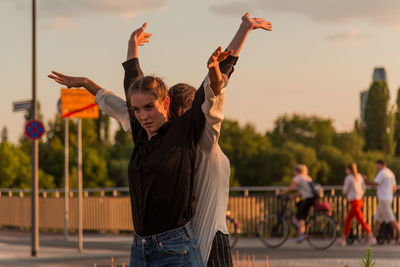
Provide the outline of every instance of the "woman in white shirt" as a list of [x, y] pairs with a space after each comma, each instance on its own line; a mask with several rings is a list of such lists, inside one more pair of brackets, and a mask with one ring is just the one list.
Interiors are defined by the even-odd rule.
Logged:
[[362, 213], [363, 201], [362, 199], [365, 192], [365, 184], [363, 178], [357, 171], [357, 166], [355, 163], [351, 163], [346, 166], [345, 170], [347, 175], [345, 178], [343, 190], [343, 194], [347, 199], [350, 205], [350, 208], [346, 216], [343, 230], [342, 237], [338, 239], [338, 244], [344, 246], [346, 243], [346, 239], [349, 234], [352, 220], [355, 217], [360, 224], [361, 224], [364, 231], [368, 237], [367, 245], [372, 245], [376, 243], [376, 241], [372, 234], [370, 227], [365, 221]]

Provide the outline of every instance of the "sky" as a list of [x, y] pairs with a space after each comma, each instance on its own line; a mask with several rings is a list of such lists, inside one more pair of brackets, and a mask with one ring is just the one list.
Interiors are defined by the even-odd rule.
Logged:
[[[359, 93], [370, 86], [374, 67], [381, 66], [386, 68], [392, 104], [394, 103], [400, 83], [400, 0], [337, 0], [333, 1], [309, 0], [249, 0], [245, 1], [225, 0], [220, 1], [204, 0], [200, 1], [184, 0], [37, 0], [37, 92], [45, 124], [55, 118], [61, 86], [46, 77], [52, 69], [68, 75], [87, 77], [123, 97], [123, 71], [121, 63], [126, 60], [126, 52], [130, 33], [147, 21], [147, 31], [153, 34], [151, 41], [138, 51], [143, 72], [162, 77], [169, 87], [181, 81], [198, 87], [207, 72], [206, 63], [209, 56], [219, 45], [226, 47], [234, 35], [241, 21], [241, 17], [247, 10], [251, 17], [262, 17], [272, 22], [273, 32], [258, 30], [250, 33], [240, 55], [238, 64], [228, 86], [225, 108], [225, 116], [243, 123], [252, 122], [261, 133], [272, 129], [278, 116], [296, 113], [333, 119], [337, 131], [348, 131], [352, 129], [355, 119], [359, 117]], [[0, 80], [2, 95], [0, 99], [0, 129], [7, 127], [10, 141], [16, 143], [24, 131], [24, 112], [12, 112], [12, 102], [32, 99], [31, 0], [0, 0]], [[113, 130], [118, 125], [114, 121]]]

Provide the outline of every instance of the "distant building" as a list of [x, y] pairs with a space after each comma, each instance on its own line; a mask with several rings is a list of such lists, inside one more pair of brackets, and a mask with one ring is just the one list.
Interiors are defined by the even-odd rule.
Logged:
[[386, 72], [384, 67], [378, 67], [374, 69], [373, 76], [373, 82], [380, 81], [387, 82]]
[[360, 92], [360, 118], [363, 125], [366, 125], [365, 116], [365, 112], [366, 106], [368, 95], [368, 90], [367, 90]]
[[[360, 118], [363, 125], [366, 125], [365, 116], [365, 112], [368, 95], [368, 90], [366, 90], [361, 92], [360, 93]], [[377, 67], [374, 69], [373, 76], [373, 82], [380, 81], [387, 82], [386, 71], [384, 67]]]

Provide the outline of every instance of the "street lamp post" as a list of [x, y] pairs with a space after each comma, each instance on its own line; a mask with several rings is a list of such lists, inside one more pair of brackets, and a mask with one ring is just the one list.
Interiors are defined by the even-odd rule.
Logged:
[[[31, 206], [31, 226], [32, 236], [31, 243], [32, 247], [31, 251], [31, 255], [35, 257], [38, 256], [39, 246], [39, 222], [38, 183], [38, 165], [38, 139], [34, 139], [36, 140], [32, 140], [31, 155], [32, 179], [31, 193], [32, 197]], [[31, 106], [33, 118], [36, 121], [38, 117], [38, 109], [36, 91], [36, 0], [32, 0], [32, 106]]]

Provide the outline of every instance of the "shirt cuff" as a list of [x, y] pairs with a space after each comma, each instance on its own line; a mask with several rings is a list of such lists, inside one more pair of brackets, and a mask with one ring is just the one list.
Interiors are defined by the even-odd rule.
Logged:
[[96, 93], [95, 98], [94, 100], [97, 105], [99, 105], [99, 103], [101, 100], [101, 98], [106, 92], [104, 88], [101, 89]]
[[125, 70], [129, 70], [136, 66], [139, 66], [139, 59], [137, 58], [134, 58], [130, 59], [122, 63], [122, 65]]
[[[211, 90], [210, 81], [209, 75], [207, 75], [204, 80], [203, 84], [205, 95], [206, 98], [213, 99], [216, 97], [212, 89]], [[223, 75], [224, 80], [224, 84], [219, 95], [225, 94], [227, 83], [228, 85], [228, 79], [226, 75]]]

